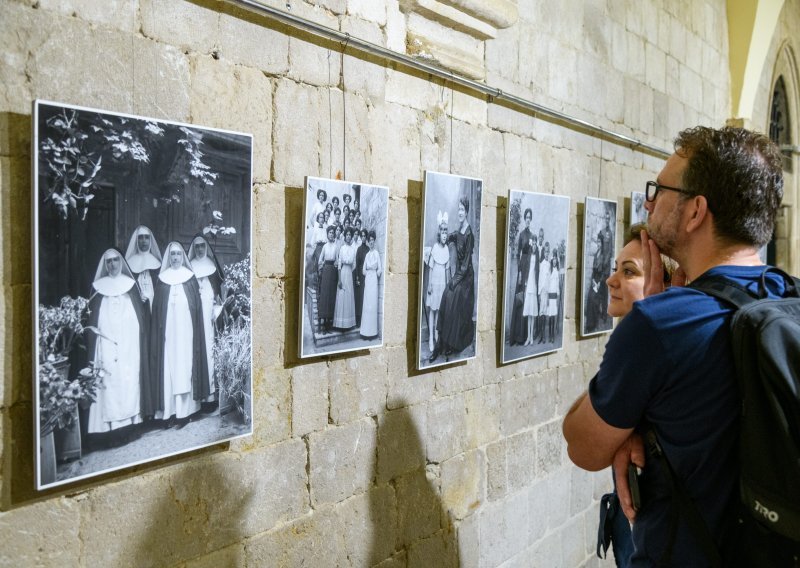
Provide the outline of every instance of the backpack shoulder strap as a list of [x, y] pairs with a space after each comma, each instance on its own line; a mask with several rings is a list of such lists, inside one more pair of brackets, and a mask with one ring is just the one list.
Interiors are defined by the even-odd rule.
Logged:
[[776, 273], [784, 279], [785, 297], [800, 297], [800, 280], [773, 266], [767, 266], [761, 274], [758, 293], [754, 293], [737, 283], [718, 275], [704, 275], [693, 281], [688, 286], [727, 302], [733, 305], [738, 309], [750, 303], [767, 297], [766, 278], [768, 273]]

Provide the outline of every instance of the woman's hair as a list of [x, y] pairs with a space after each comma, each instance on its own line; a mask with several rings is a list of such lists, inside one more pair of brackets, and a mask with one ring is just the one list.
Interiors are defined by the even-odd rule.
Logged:
[[345, 236], [350, 235], [351, 237], [351, 239], [354, 232], [354, 229], [351, 227], [347, 227], [346, 229], [345, 227], [344, 234]]
[[469, 202], [468, 197], [464, 196], [459, 198], [459, 204], [463, 206], [465, 210], [465, 213], [469, 213]]
[[334, 225], [329, 225], [326, 229], [326, 234], [328, 234], [332, 232], [335, 234], [336, 226]]
[[368, 231], [367, 240], [374, 239], [376, 239], [376, 232], [373, 230]]
[[320, 194], [322, 195], [323, 199], [323, 201], [327, 199], [327, 195], [325, 190], [321, 189], [319, 189], [316, 194], [319, 199]]
[[[625, 234], [624, 245], [626, 245], [635, 240], [641, 243], [641, 231], [648, 229], [646, 223], [635, 223], [629, 227]], [[664, 282], [667, 283], [671, 282], [672, 275], [677, 268], [677, 263], [671, 258], [661, 253], [661, 258], [664, 269]]]
[[526, 208], [523, 215], [523, 219], [531, 218], [532, 220], [532, 209], [530, 208]]
[[448, 224], [445, 222], [441, 222], [438, 226], [437, 230], [437, 234], [439, 234], [443, 231], [448, 231]]
[[366, 228], [362, 228], [359, 232], [360, 236], [365, 239], [368, 237], [369, 232]]
[[338, 207], [337, 206], [334, 210], [334, 214], [337, 215], [341, 215], [341, 209]]

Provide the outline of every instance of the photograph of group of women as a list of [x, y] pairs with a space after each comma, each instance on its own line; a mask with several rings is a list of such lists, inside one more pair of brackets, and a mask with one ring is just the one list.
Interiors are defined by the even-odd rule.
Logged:
[[505, 273], [502, 352], [502, 363], [507, 363], [560, 349], [563, 345], [564, 330], [565, 282], [570, 198], [562, 196], [512, 190], [509, 194]]
[[383, 345], [383, 306], [385, 275], [385, 254], [387, 249], [388, 191], [386, 187], [320, 178], [308, 177], [306, 181], [305, 202], [305, 225], [303, 255], [304, 272], [301, 301], [300, 357], [309, 357], [377, 347]]
[[476, 357], [476, 334], [481, 214], [482, 180], [435, 172], [425, 172], [424, 199], [419, 303], [420, 311], [418, 334], [418, 369], [424, 369], [470, 359]]
[[125, 467], [251, 433], [250, 222], [250, 170], [252, 143], [250, 136], [72, 107], [44, 105], [37, 107], [35, 212], [36, 218], [35, 279], [37, 314], [37, 486], [41, 488]]
[[613, 268], [617, 215], [617, 206], [616, 201], [587, 197], [585, 201], [584, 218], [584, 233], [582, 275], [582, 298], [581, 335], [585, 337], [611, 331], [614, 319], [608, 314], [609, 292], [607, 282]]

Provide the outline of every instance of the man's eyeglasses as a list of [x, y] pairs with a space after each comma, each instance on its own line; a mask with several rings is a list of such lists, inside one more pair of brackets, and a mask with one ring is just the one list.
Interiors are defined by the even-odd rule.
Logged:
[[647, 181], [646, 184], [646, 189], [645, 196], [647, 201], [650, 202], [654, 201], [659, 191], [664, 190], [668, 190], [677, 192], [682, 193], [688, 195], [694, 195], [693, 193], [684, 189], [659, 184], [654, 181]]

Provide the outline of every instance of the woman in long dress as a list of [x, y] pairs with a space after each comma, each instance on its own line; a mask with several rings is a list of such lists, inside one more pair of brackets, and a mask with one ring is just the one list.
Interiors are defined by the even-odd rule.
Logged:
[[353, 273], [356, 257], [356, 251], [352, 244], [353, 228], [346, 228], [344, 234], [344, 242], [339, 250], [337, 261], [338, 279], [333, 326], [340, 329], [348, 329], [356, 326], [354, 289], [353, 282]]
[[461, 352], [474, 341], [474, 323], [472, 319], [475, 304], [474, 275], [472, 259], [474, 244], [474, 236], [467, 219], [469, 208], [469, 201], [465, 196], [459, 199], [458, 214], [459, 228], [448, 236], [447, 242], [455, 245], [457, 260], [455, 271], [443, 294], [437, 326], [439, 339], [429, 361], [434, 362], [443, 351], [447, 361], [452, 353]]
[[534, 340], [534, 320], [538, 317], [539, 305], [539, 300], [537, 276], [539, 269], [538, 255], [539, 248], [535, 244], [532, 249], [532, 255], [530, 259], [525, 287], [523, 309], [523, 315], [527, 323], [527, 331], [526, 338], [523, 345], [528, 346], [533, 344]]
[[213, 355], [214, 337], [217, 318], [222, 310], [222, 293], [221, 286], [224, 279], [224, 272], [219, 264], [210, 244], [203, 236], [198, 235], [191, 243], [188, 258], [198, 283], [202, 306], [207, 365], [209, 378], [209, 402], [216, 399], [216, 389], [214, 373], [214, 359]]
[[540, 336], [538, 343], [544, 343], [546, 334], [546, 326], [549, 292], [549, 284], [551, 269], [551, 264], [550, 260], [551, 254], [550, 246], [549, 242], [545, 242], [543, 257], [540, 264], [538, 285], [539, 299], [538, 322], [538, 328]]
[[527, 338], [527, 325], [524, 312], [525, 292], [528, 281], [534, 242], [534, 236], [530, 229], [530, 225], [532, 218], [532, 208], [526, 208], [523, 215], [524, 227], [520, 232], [517, 239], [517, 273], [512, 312], [510, 334], [510, 345], [525, 343]]
[[378, 317], [379, 287], [379, 280], [382, 274], [382, 266], [380, 254], [375, 248], [376, 236], [375, 231], [369, 231], [366, 239], [369, 250], [365, 258], [363, 267], [364, 285], [364, 299], [360, 335], [365, 339], [374, 339], [379, 335]]
[[136, 280], [142, 294], [148, 301], [148, 308], [152, 311], [152, 306], [156, 281], [161, 267], [162, 257], [156, 240], [151, 230], [144, 225], [140, 225], [134, 231], [129, 241], [125, 256], [128, 265]]
[[437, 240], [431, 248], [428, 260], [429, 275], [425, 301], [428, 317], [429, 341], [429, 351], [433, 352], [438, 339], [437, 324], [439, 311], [443, 294], [448, 282], [447, 274], [449, 269], [450, 253], [447, 245], [448, 231], [448, 217], [447, 212], [438, 212], [437, 217]]
[[549, 333], [548, 343], [554, 342], [556, 338], [556, 319], [559, 313], [559, 307], [561, 290], [560, 283], [559, 259], [558, 250], [554, 248], [551, 255], [550, 266], [550, 274], [548, 280], [548, 297], [546, 315]]
[[94, 291], [89, 303], [89, 325], [98, 331], [87, 333], [87, 345], [89, 358], [97, 369], [102, 369], [102, 383], [97, 390], [95, 400], [89, 408], [88, 433], [93, 434], [113, 431], [142, 422], [141, 395], [142, 384], [148, 381], [148, 367], [149, 363], [147, 339], [149, 322], [149, 310], [134, 279], [133, 274], [119, 250], [109, 248], [101, 257], [92, 286]]
[[318, 279], [319, 285], [317, 307], [320, 332], [330, 332], [332, 327], [336, 300], [336, 295], [338, 280], [338, 271], [336, 266], [337, 258], [337, 248], [335, 240], [336, 231], [334, 225], [329, 225], [326, 232], [328, 241], [323, 247], [318, 260]]
[[150, 402], [156, 407], [155, 418], [169, 420], [167, 426], [174, 425], [180, 428], [188, 423], [191, 415], [200, 410], [201, 401], [208, 399], [210, 386], [202, 301], [198, 282], [182, 246], [176, 242], [171, 242], [166, 250], [154, 299], [151, 337], [152, 373], [154, 377], [154, 400]]

